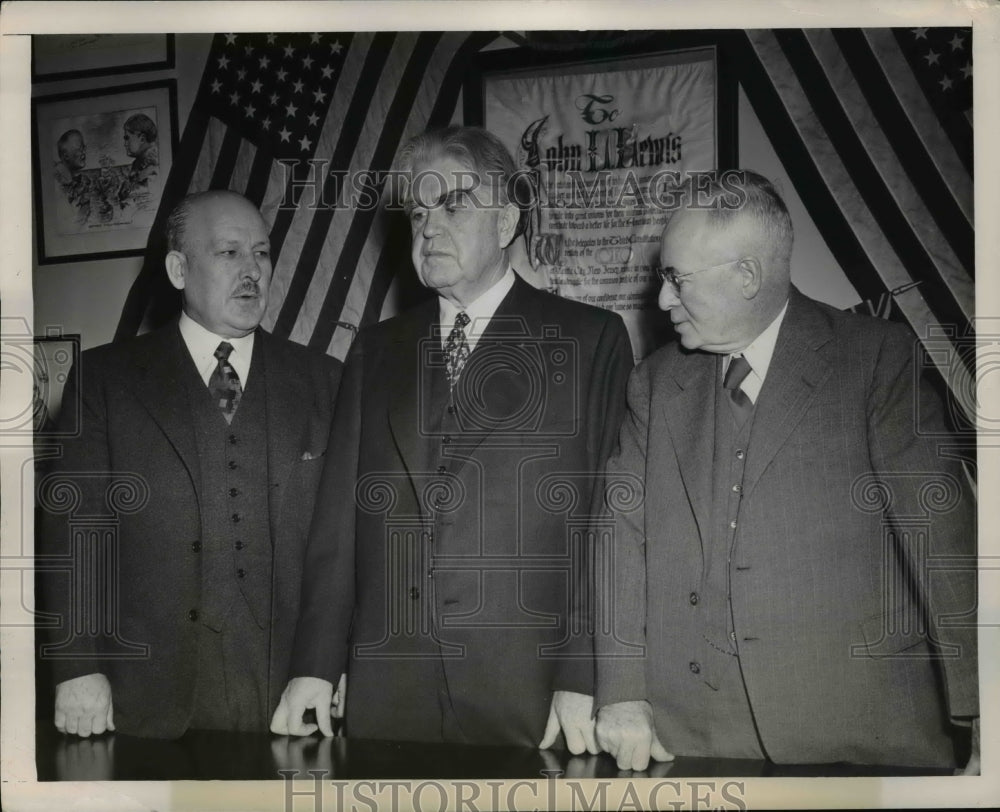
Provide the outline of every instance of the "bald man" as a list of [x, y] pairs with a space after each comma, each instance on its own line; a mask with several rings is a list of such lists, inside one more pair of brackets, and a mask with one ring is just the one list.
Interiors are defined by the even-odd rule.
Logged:
[[[258, 327], [267, 307], [271, 268], [268, 229], [256, 207], [235, 192], [211, 191], [184, 198], [168, 218], [166, 273], [184, 299], [179, 321], [147, 335], [84, 352], [69, 379], [64, 403], [82, 403], [79, 434], [68, 442], [40, 497], [49, 507], [39, 545], [43, 556], [70, 556], [76, 544], [75, 573], [51, 573], [44, 584], [49, 607], [63, 622], [43, 656], [52, 658], [55, 675], [55, 724], [61, 732], [85, 736], [111, 729], [138, 736], [173, 738], [190, 729], [265, 731], [288, 675], [305, 541], [341, 368], [334, 359], [272, 336]], [[124, 506], [118, 519], [115, 583], [106, 583], [81, 563], [100, 554], [92, 537], [72, 539], [75, 518], [105, 514], [115, 482], [130, 482], [140, 495], [137, 505]], [[79, 503], [67, 514], [45, 491], [65, 481], [79, 490]], [[89, 612], [80, 594], [94, 595], [112, 609], [113, 627], [95, 635], [86, 630], [109, 625]], [[69, 409], [61, 416], [67, 428], [74, 416]]]

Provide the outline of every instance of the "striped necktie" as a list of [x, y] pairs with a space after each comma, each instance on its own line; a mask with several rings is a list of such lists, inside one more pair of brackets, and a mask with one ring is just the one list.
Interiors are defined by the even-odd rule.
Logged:
[[731, 359], [724, 377], [723, 386], [728, 392], [734, 416], [739, 427], [743, 426], [753, 411], [754, 405], [746, 393], [742, 390], [741, 385], [743, 381], [751, 371], [751, 366], [742, 354]]
[[469, 316], [464, 312], [460, 312], [456, 317], [454, 326], [445, 343], [446, 363], [446, 372], [450, 388], [454, 388], [469, 357], [470, 350], [464, 329], [470, 322]]
[[210, 377], [208, 386], [212, 396], [227, 422], [231, 424], [243, 392], [239, 376], [228, 360], [234, 348], [229, 342], [224, 341], [219, 344], [214, 354], [218, 362]]

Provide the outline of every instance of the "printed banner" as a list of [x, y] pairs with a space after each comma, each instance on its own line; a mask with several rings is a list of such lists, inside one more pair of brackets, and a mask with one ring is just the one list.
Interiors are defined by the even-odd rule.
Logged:
[[660, 234], [673, 211], [697, 183], [697, 174], [717, 167], [716, 67], [713, 49], [699, 49], [617, 64], [618, 68], [576, 72], [569, 68], [486, 78], [484, 90], [485, 126], [502, 139], [534, 182], [536, 201], [526, 230], [524, 248], [536, 275], [533, 282], [563, 296], [619, 312], [627, 324], [637, 359], [645, 356], [661, 343], [666, 318], [656, 305]]

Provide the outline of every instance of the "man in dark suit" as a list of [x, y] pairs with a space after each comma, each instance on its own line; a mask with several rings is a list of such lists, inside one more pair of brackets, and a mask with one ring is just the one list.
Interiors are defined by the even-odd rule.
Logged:
[[613, 617], [615, 634], [598, 638], [597, 740], [626, 769], [645, 769], [650, 754], [769, 759], [779, 763], [844, 762], [939, 767], [954, 763], [952, 724], [969, 726], [978, 716], [974, 573], [976, 538], [969, 484], [957, 461], [937, 454], [936, 446], [946, 434], [938, 398], [914, 377], [914, 335], [903, 326], [842, 312], [807, 298], [790, 285], [792, 224], [784, 203], [766, 178], [741, 172], [715, 187], [716, 208], [690, 208], [675, 212], [662, 238], [660, 306], [669, 312], [680, 341], [651, 355], [632, 375], [619, 447], [608, 463], [608, 481], [638, 479], [646, 498], [617, 511], [612, 595], [598, 595], [602, 618]]
[[[265, 730], [288, 674], [306, 537], [341, 369], [334, 359], [272, 336], [257, 327], [265, 313], [271, 270], [267, 228], [257, 208], [237, 193], [212, 191], [186, 197], [169, 217], [166, 268], [171, 283], [183, 293], [183, 311], [177, 323], [134, 339], [84, 352], [67, 385], [63, 422], [69, 428], [76, 416], [71, 406], [80, 399], [79, 429], [39, 492], [48, 517], [40, 539], [42, 566], [72, 557], [72, 579], [55, 572], [46, 578], [47, 607], [62, 619], [60, 630], [41, 656], [51, 658], [56, 678], [55, 723], [60, 731], [85, 736], [112, 728], [135, 736], [176, 737], [188, 729]], [[117, 505], [120, 511], [111, 541], [86, 535], [85, 524]], [[75, 492], [72, 509], [60, 496]]]
[[405, 205], [411, 226], [413, 262], [421, 282], [437, 297], [358, 336], [350, 352], [331, 439], [336, 463], [327, 464], [311, 532], [291, 680], [271, 726], [276, 733], [308, 734], [317, 726], [303, 724], [303, 709], [316, 708], [319, 727], [329, 733], [332, 688], [346, 670], [348, 690], [333, 697], [340, 711], [346, 703], [346, 733], [351, 737], [549, 746], [563, 730], [570, 750], [596, 752], [592, 716], [593, 663], [586, 584], [589, 519], [600, 506], [602, 468], [624, 410], [624, 386], [633, 362], [628, 337], [618, 315], [538, 291], [518, 277], [508, 261], [508, 247], [519, 231], [521, 200], [513, 159], [499, 140], [481, 129], [456, 127], [419, 136], [406, 147], [403, 166], [412, 179]]

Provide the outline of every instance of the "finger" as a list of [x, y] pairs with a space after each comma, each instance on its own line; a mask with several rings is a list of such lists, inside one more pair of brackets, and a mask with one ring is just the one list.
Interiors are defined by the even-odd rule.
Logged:
[[293, 719], [289, 726], [289, 734], [296, 736], [311, 736], [318, 728], [318, 724], [307, 724], [301, 720], [296, 723]]
[[93, 715], [91, 719], [92, 732], [95, 736], [104, 733], [106, 729], [107, 716], [105, 711], [101, 710]]
[[647, 769], [650, 757], [649, 754], [650, 747], [648, 742], [644, 741], [637, 744], [632, 753], [632, 769], [635, 771], [643, 771]]
[[318, 726], [323, 736], [327, 738], [332, 738], [333, 734], [331, 714], [326, 710], [329, 706], [328, 702], [316, 707], [316, 714]]
[[585, 726], [582, 733], [588, 753], [595, 755], [600, 752], [596, 739], [595, 725], [592, 722]]
[[107, 716], [107, 728], [110, 732], [115, 730], [114, 720], [114, 716], [113, 699], [109, 700]]
[[548, 718], [543, 738], [539, 744], [539, 749], [546, 749], [552, 746], [555, 742], [560, 728], [558, 720], [554, 707], [550, 706]]
[[563, 730], [566, 740], [567, 747], [573, 755], [579, 755], [583, 753], [586, 748], [585, 742], [582, 734], [578, 728], [572, 727]]
[[622, 741], [619, 746], [616, 755], [617, 766], [623, 770], [628, 770], [632, 769], [632, 760], [635, 744], [627, 741]]
[[90, 736], [92, 732], [92, 724], [93, 718], [92, 714], [86, 714], [80, 717], [78, 725], [78, 735], [85, 738]]
[[57, 729], [61, 733], [66, 733], [66, 713], [60, 709], [56, 709], [54, 717], [54, 723]]
[[651, 745], [650, 752], [651, 757], [656, 760], [661, 762], [674, 760], [674, 755], [665, 749], [658, 739], [655, 734]]
[[280, 735], [288, 735], [288, 710], [286, 698], [284, 695], [280, 699], [279, 704], [272, 717], [270, 728], [271, 732]]
[[79, 716], [77, 713], [68, 713], [66, 719], [66, 724], [65, 726], [66, 732], [72, 735], [76, 735], [78, 730]]

